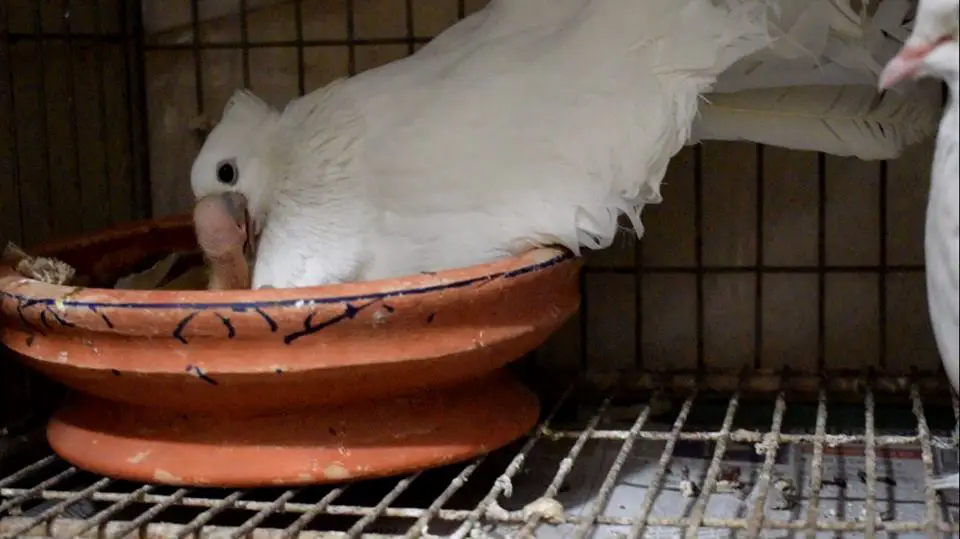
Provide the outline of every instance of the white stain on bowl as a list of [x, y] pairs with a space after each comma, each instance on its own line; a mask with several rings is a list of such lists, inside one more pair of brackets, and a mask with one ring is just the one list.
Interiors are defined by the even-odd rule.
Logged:
[[182, 482], [182, 478], [178, 477], [167, 471], [162, 469], [156, 469], [153, 475], [154, 480], [162, 483], [171, 484], [177, 484]]
[[341, 464], [335, 462], [324, 469], [323, 473], [325, 478], [337, 480], [342, 479], [348, 478], [350, 475], [349, 471]]
[[128, 459], [127, 458], [127, 462], [131, 464], [138, 464], [142, 462], [151, 454], [152, 450], [148, 450], [138, 453]]

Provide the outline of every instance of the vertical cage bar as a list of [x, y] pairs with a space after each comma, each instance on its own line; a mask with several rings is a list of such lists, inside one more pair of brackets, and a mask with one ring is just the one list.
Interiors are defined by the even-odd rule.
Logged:
[[[49, 222], [58, 220], [54, 210], [54, 187], [52, 177], [52, 166], [50, 148], [49, 123], [47, 109], [45, 53], [43, 34], [43, 2], [36, 2], [34, 6], [34, 20], [35, 46], [37, 54], [36, 67], [39, 73], [39, 83], [37, 89], [37, 94], [40, 105], [39, 110], [40, 117], [39, 121], [42, 135], [41, 140], [43, 160], [45, 169], [47, 190], [46, 197], [46, 216], [49, 223], [45, 226], [47, 233], [57, 229], [56, 225], [51, 228]], [[42, 241], [50, 238], [44, 237], [38, 239]]]
[[296, 36], [297, 68], [297, 80], [298, 96], [302, 96], [306, 94], [305, 81], [305, 69], [304, 33], [303, 12], [302, 0], [294, 0], [294, 13]]
[[[595, 499], [591, 502], [589, 512], [581, 521], [574, 533], [574, 539], [584, 539], [596, 523], [597, 518], [607, 504], [613, 492], [618, 477], [638, 437], [650, 414], [654, 400], [659, 395], [655, 393], [634, 422], [620, 448], [598, 491]], [[684, 403], [674, 423], [671, 435], [674, 440], [678, 437], [697, 395], [698, 390], [694, 389]], [[647, 496], [655, 494], [648, 491]]]
[[[556, 495], [590, 437], [605, 414], [613, 397], [608, 396], [601, 404], [596, 412], [579, 435], [570, 450], [558, 466], [555, 474], [541, 498], [553, 499]], [[523, 527], [517, 534], [517, 539], [528, 539], [540, 521], [541, 515], [533, 511], [527, 519]], [[649, 404], [644, 410], [644, 416], [649, 408]]]
[[381, 517], [385, 511], [420, 475], [419, 471], [418, 473], [405, 477], [399, 481], [395, 487], [388, 492], [372, 510], [355, 523], [346, 533], [347, 539], [355, 539], [361, 537], [364, 529]]
[[243, 86], [250, 89], [250, 61], [249, 57], [250, 47], [247, 14], [247, 0], [239, 0], [240, 41], [241, 61]]
[[[697, 391], [693, 391], [684, 404], [674, 423], [669, 437], [658, 461], [656, 471], [646, 490], [643, 503], [636, 514], [636, 518], [627, 536], [632, 539], [637, 539], [643, 536], [654, 504], [661, 491], [666, 474], [675, 449], [676, 444], [679, 440], [681, 432], [697, 395]], [[651, 398], [652, 403], [655, 398]]]
[[930, 438], [930, 433], [919, 390], [915, 382], [910, 385], [910, 393], [912, 404], [912, 410], [917, 422], [917, 433], [921, 446], [921, 457], [924, 473], [924, 500], [925, 504], [924, 525], [924, 531], [929, 539], [937, 538], [937, 515], [936, 494], [931, 483], [934, 474], [933, 465], [933, 456]]
[[418, 520], [412, 525], [404, 536], [404, 539], [416, 539], [420, 537], [429, 536], [428, 527], [430, 520], [435, 517], [441, 509], [469, 479], [473, 473], [486, 460], [486, 455], [482, 455], [466, 466], [448, 485], [445, 489], [430, 505]]
[[268, 505], [264, 507], [253, 516], [246, 521], [239, 527], [233, 530], [229, 537], [231, 539], [239, 539], [245, 537], [256, 529], [264, 520], [278, 511], [292, 498], [303, 490], [299, 488], [287, 490]]
[[776, 397], [773, 419], [769, 432], [765, 435], [762, 444], [765, 454], [764, 462], [760, 471], [759, 482], [756, 487], [758, 494], [754, 500], [752, 511], [748, 519], [747, 537], [759, 537], [762, 530], [765, 517], [765, 509], [766, 501], [772, 481], [771, 476], [780, 444], [780, 435], [786, 408], [785, 392], [781, 388]]
[[691, 509], [687, 521], [687, 525], [684, 535], [685, 539], [696, 539], [703, 522], [709, 498], [716, 486], [722, 460], [729, 442], [733, 422], [739, 405], [740, 392], [738, 389], [730, 398], [718, 438], [715, 443], [713, 456], [707, 470], [706, 477], [698, 497]]
[[462, 20], [466, 15], [466, 9], [465, 0], [457, 0], [457, 16], [458, 20]]
[[810, 497], [808, 503], [806, 539], [816, 539], [817, 535], [816, 527], [819, 516], [820, 493], [823, 482], [823, 459], [824, 441], [827, 417], [827, 395], [821, 380], [821, 387], [819, 391], [815, 432], [814, 451], [810, 466]]
[[301, 515], [298, 519], [285, 528], [281, 534], [281, 539], [292, 539], [298, 536], [301, 532], [307, 526], [334, 501], [346, 490], [347, 486], [342, 486], [331, 490], [324, 496], [306, 512]]
[[348, 51], [348, 74], [351, 76], [356, 74], [356, 34], [355, 11], [354, 0], [345, 0], [346, 15], [345, 19]]
[[[79, 120], [76, 100], [76, 59], [75, 42], [73, 37], [72, 10], [72, 0], [62, 0], [61, 4], [63, 25], [66, 41], [68, 48], [67, 57], [68, 72], [66, 76], [68, 116], [70, 120], [70, 137], [73, 143], [73, 158], [75, 170], [73, 178], [63, 178], [74, 184], [78, 197], [77, 204], [81, 204], [84, 199], [83, 194], [84, 187], [80, 177], [81, 171], [80, 140], [78, 129]], [[85, 224], [81, 214], [80, 225]], [[94, 47], [99, 45], [99, 41], [94, 41]]]
[[764, 273], [761, 268], [765, 265], [763, 244], [764, 240], [764, 187], [765, 181], [764, 158], [764, 148], [763, 144], [756, 144], [756, 202], [755, 225], [755, 265], [754, 279], [754, 341], [753, 345], [754, 363], [754, 368], [759, 370], [762, 366], [763, 342], [763, 297]]
[[635, 354], [634, 362], [637, 369], [643, 369], [645, 364], [644, 357], [644, 347], [643, 343], [644, 335], [644, 328], [643, 303], [644, 299], [643, 288], [645, 267], [644, 262], [644, 243], [640, 237], [633, 230], [634, 258], [634, 265], [633, 269], [634, 275], [635, 309], [636, 313], [634, 328], [635, 338], [634, 342]]
[[703, 149], [702, 144], [697, 144], [694, 148], [694, 188], [695, 268], [696, 320], [695, 325], [696, 337], [696, 362], [698, 372], [704, 372], [706, 367], [705, 362], [705, 337], [704, 333], [705, 325], [704, 267], [703, 260], [704, 229], [703, 206]]
[[888, 188], [889, 166], [888, 161], [883, 161], [880, 166], [879, 191], [879, 258], [878, 293], [878, 357], [880, 368], [885, 370], [887, 366], [887, 337], [888, 333], [887, 322], [888, 309], [887, 305], [888, 249], [887, 241], [888, 233]]
[[7, 96], [0, 105], [8, 108], [6, 116], [9, 120], [6, 132], [8, 139], [10, 160], [7, 165], [10, 182], [8, 192], [3, 193], [4, 199], [3, 204], [16, 205], [17, 210], [15, 219], [9, 219], [13, 212], [4, 212], [0, 222], [0, 242], [4, 237], [21, 245], [24, 241], [23, 234], [24, 223], [23, 218], [24, 212], [20, 187], [19, 147], [17, 123], [15, 115], [16, 107], [14, 84], [14, 68], [12, 59], [11, 40], [9, 25], [10, 21], [7, 2], [0, 2], [0, 59], [6, 60], [6, 68], [5, 81]]
[[202, 115], [204, 111], [204, 100], [203, 77], [202, 60], [200, 23], [199, 8], [199, 0], [190, 0], [190, 13], [192, 32], [192, 45], [194, 65], [196, 110], [198, 116]]
[[404, 0], [405, 32], [405, 39], [408, 55], [412, 55], [415, 51], [416, 39], [415, 29], [414, 10], [413, 0]]
[[826, 155], [818, 152], [817, 159], [818, 203], [817, 228], [818, 237], [817, 242], [817, 284], [818, 288], [817, 309], [817, 358], [818, 372], [823, 373], [826, 369], [826, 238]]
[[152, 485], [143, 485], [120, 501], [114, 503], [99, 513], [84, 521], [83, 527], [76, 531], [76, 535], [81, 535], [89, 530], [99, 527], [108, 521], [111, 517], [139, 500], [145, 495], [149, 494], [154, 488]]
[[21, 525], [8, 532], [4, 537], [8, 537], [15, 538], [41, 524], [56, 518], [66, 511], [68, 507], [82, 500], [86, 500], [92, 494], [104, 488], [115, 480], [108, 478], [103, 478], [79, 491], [61, 500]]
[[484, 497], [475, 506], [469, 513], [467, 517], [451, 537], [461, 539], [468, 536], [489, 507], [504, 490], [512, 479], [522, 468], [526, 459], [539, 441], [543, 439], [544, 435], [559, 411], [573, 392], [572, 384], [563, 393], [550, 411], [541, 422], [541, 428], [536, 429], [527, 439]]
[[579, 316], [578, 320], [579, 324], [578, 328], [580, 337], [580, 357], [579, 366], [580, 370], [585, 372], [588, 367], [589, 343], [590, 345], [588, 317], [590, 299], [587, 293], [587, 282], [588, 268], [584, 267], [580, 272], [578, 279], [578, 283], [580, 299]]
[[232, 507], [247, 491], [239, 490], [232, 493], [222, 500], [222, 502], [207, 509], [181, 528], [176, 535], [174, 539], [182, 539], [190, 535], [201, 536], [203, 527], [209, 522], [218, 514]]
[[180, 488], [171, 495], [164, 501], [152, 507], [128, 523], [115, 533], [111, 539], [122, 539], [135, 530], [140, 529], [152, 521], [158, 515], [165, 510], [179, 503], [190, 491], [185, 488]]
[[865, 424], [865, 503], [864, 507], [865, 537], [874, 537], [876, 533], [876, 520], [877, 516], [876, 499], [876, 485], [877, 481], [876, 468], [876, 454], [875, 407], [873, 391], [871, 382], [865, 389], [864, 404], [865, 410], [864, 414]]
[[[103, 175], [109, 189], [110, 163], [110, 154], [108, 142], [108, 117], [105, 79], [106, 75], [106, 62], [104, 54], [105, 41], [99, 41], [95, 48], [94, 57], [97, 81], [96, 86], [97, 98], [98, 118], [100, 129], [99, 145], [103, 159], [100, 173]], [[95, 19], [95, 31], [101, 40], [104, 35], [103, 20], [103, 12], [101, 8], [101, 0], [93, 0], [92, 8]], [[102, 202], [106, 207], [106, 214], [112, 223], [113, 210], [110, 196], [105, 196]], [[123, 20], [122, 16], [119, 20]]]
[[133, 213], [136, 217], [145, 218], [153, 215], [152, 200], [152, 192], [149, 159], [150, 155], [149, 142], [146, 76], [145, 30], [140, 0], [120, 0], [122, 29], [126, 33], [127, 50], [125, 56], [127, 79], [127, 100], [129, 121], [131, 162], [133, 162], [133, 204], [137, 211]]

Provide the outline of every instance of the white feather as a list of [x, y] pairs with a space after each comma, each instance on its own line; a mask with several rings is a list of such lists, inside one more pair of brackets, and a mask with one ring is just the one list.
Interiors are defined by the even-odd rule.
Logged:
[[[779, 58], [803, 59], [839, 39], [849, 39], [851, 29], [821, 12], [811, 12], [788, 38], [772, 39], [769, 31], [781, 24], [774, 0], [492, 0], [487, 7], [447, 30], [418, 53], [316, 91], [290, 104], [276, 119], [255, 101], [238, 97], [227, 117], [268, 119], [242, 128], [227, 118], [211, 133], [194, 167], [192, 178], [195, 193], [235, 190], [246, 194], [263, 224], [253, 284], [285, 287], [387, 277], [477, 264], [543, 244], [561, 244], [576, 252], [609, 246], [618, 231], [618, 216], [627, 215], [640, 236], [642, 208], [661, 201], [660, 185], [670, 160], [690, 138], [702, 95], [714, 86], [719, 75], [743, 58], [773, 44]], [[240, 164], [239, 182], [230, 188], [216, 185], [215, 164], [232, 157]], [[781, 0], [788, 13], [804, 13], [808, 0]], [[812, 34], [818, 23], [831, 28], [826, 42], [799, 34]], [[250, 133], [256, 143], [240, 144], [230, 130]], [[245, 102], [251, 111], [237, 109]]]
[[706, 140], [748, 141], [798, 150], [819, 151], [841, 156], [853, 156], [863, 159], [889, 159], [897, 157], [905, 146], [921, 141], [935, 132], [940, 108], [939, 93], [915, 91], [908, 95], [890, 93], [880, 94], [872, 86], [817, 86], [761, 89], [727, 94], [708, 94], [700, 108], [700, 116], [694, 124], [691, 142]]
[[[314, 96], [292, 104], [284, 114], [297, 129], [290, 129], [284, 140], [312, 149], [289, 159], [305, 173], [291, 175], [277, 193], [278, 208], [271, 213], [260, 243], [253, 284], [283, 286], [351, 279], [370, 279], [475, 264], [541, 244], [560, 243], [579, 253], [580, 246], [607, 247], [618, 231], [617, 216], [625, 213], [641, 231], [640, 212], [645, 204], [660, 202], [659, 186], [670, 159], [686, 142], [699, 96], [725, 67], [766, 44], [763, 1], [730, 0], [732, 8], [716, 7], [702, 1], [650, 0], [639, 10], [634, 0], [555, 0], [534, 2], [550, 8], [549, 14], [528, 4], [497, 0], [478, 13], [438, 38], [440, 46], [347, 79], [331, 98], [337, 106], [313, 107]], [[349, 154], [330, 144], [332, 134], [357, 140]], [[349, 179], [366, 193], [349, 203], [343, 179]], [[333, 174], [326, 156], [350, 156]], [[334, 112], [359, 115], [349, 126], [331, 117]], [[297, 186], [306, 180], [315, 186], [316, 200]], [[293, 230], [306, 219], [312, 220], [309, 231]], [[309, 122], [302, 119], [303, 110], [311, 110]], [[298, 210], [311, 203], [309, 216]], [[311, 249], [301, 260], [296, 250]], [[329, 171], [317, 179], [317, 169]]]
[[749, 89], [812, 85], [874, 85], [883, 64], [893, 55], [902, 43], [888, 34], [901, 35], [905, 34], [904, 21], [910, 10], [910, 0], [882, 0], [872, 16], [854, 11], [850, 5], [850, 0], [809, 0], [805, 2], [784, 2], [780, 16], [771, 18], [771, 34], [779, 39], [775, 45], [743, 58], [720, 76], [712, 91], [726, 93]]

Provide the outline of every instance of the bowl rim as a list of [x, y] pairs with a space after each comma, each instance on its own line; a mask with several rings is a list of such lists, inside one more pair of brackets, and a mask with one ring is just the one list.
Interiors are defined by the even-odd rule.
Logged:
[[[5, 297], [22, 304], [54, 306], [58, 308], [84, 308], [95, 312], [100, 308], [125, 309], [206, 309], [227, 308], [243, 310], [265, 308], [313, 306], [320, 304], [336, 304], [419, 295], [473, 285], [483, 281], [512, 278], [542, 270], [569, 261], [582, 262], [582, 258], [563, 247], [536, 247], [521, 254], [482, 264], [377, 280], [306, 287], [216, 291], [203, 290], [132, 290], [81, 287], [49, 284], [23, 276], [8, 265], [0, 265], [0, 304]], [[153, 230], [192, 226], [192, 216], [182, 215], [136, 221], [97, 232], [45, 243], [33, 250], [39, 256], [48, 256], [69, 247], [74, 248], [85, 243], [98, 243], [146, 234]]]

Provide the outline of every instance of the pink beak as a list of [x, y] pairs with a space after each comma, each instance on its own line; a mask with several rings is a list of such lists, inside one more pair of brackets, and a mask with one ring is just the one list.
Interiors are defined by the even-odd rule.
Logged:
[[922, 43], [924, 44], [905, 45], [894, 58], [890, 60], [881, 73], [879, 80], [879, 90], [885, 90], [902, 81], [913, 76], [919, 68], [925, 58], [935, 47], [937, 43]]

